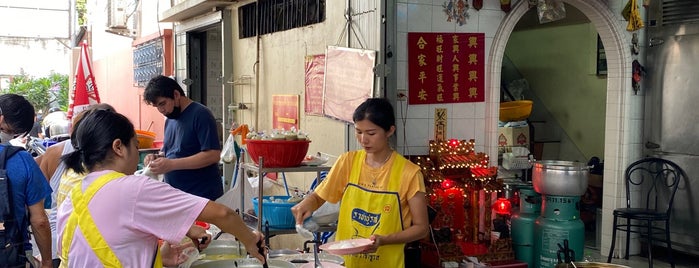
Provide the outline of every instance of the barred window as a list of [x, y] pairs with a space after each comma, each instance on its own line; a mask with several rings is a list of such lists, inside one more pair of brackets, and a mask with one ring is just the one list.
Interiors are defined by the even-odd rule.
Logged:
[[239, 39], [256, 36], [256, 24], [257, 4], [259, 4], [260, 26], [260, 34], [267, 34], [305, 26], [325, 21], [325, 0], [259, 0], [257, 1], [240, 7], [238, 11], [239, 16]]

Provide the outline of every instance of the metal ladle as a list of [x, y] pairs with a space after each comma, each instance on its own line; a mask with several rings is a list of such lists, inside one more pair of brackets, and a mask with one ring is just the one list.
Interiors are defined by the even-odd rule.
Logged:
[[315, 241], [314, 246], [314, 258], [315, 268], [323, 268], [323, 267], [320, 261], [318, 256], [319, 246], [320, 241]]

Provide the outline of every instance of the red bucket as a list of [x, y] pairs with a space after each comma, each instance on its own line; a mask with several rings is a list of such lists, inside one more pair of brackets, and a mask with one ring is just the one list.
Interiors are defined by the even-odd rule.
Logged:
[[310, 141], [306, 140], [297, 140], [293, 141], [279, 140], [247, 140], [247, 150], [254, 163], [259, 165], [258, 161], [259, 157], [263, 157], [264, 165], [266, 167], [295, 167], [300, 165], [307, 153]]

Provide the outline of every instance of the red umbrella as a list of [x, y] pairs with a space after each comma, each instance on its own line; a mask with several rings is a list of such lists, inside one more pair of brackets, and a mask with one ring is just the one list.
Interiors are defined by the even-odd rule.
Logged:
[[69, 103], [68, 118], [72, 118], [72, 116], [88, 108], [90, 105], [100, 103], [100, 99], [91, 66], [91, 62], [89, 56], [87, 43], [83, 42], [81, 46], [81, 51], [75, 74], [74, 84], [69, 94]]

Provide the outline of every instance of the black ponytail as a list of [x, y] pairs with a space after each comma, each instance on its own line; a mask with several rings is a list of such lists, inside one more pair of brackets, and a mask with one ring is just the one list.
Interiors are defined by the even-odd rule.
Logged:
[[71, 135], [71, 144], [75, 151], [62, 157], [67, 167], [73, 169], [76, 173], [81, 173], [92, 170], [96, 164], [99, 164], [110, 160], [113, 154], [112, 147], [113, 141], [119, 139], [125, 146], [129, 146], [132, 139], [135, 135], [134, 125], [126, 117], [114, 111], [102, 110], [92, 110], [86, 112], [82, 119], [77, 122]]

